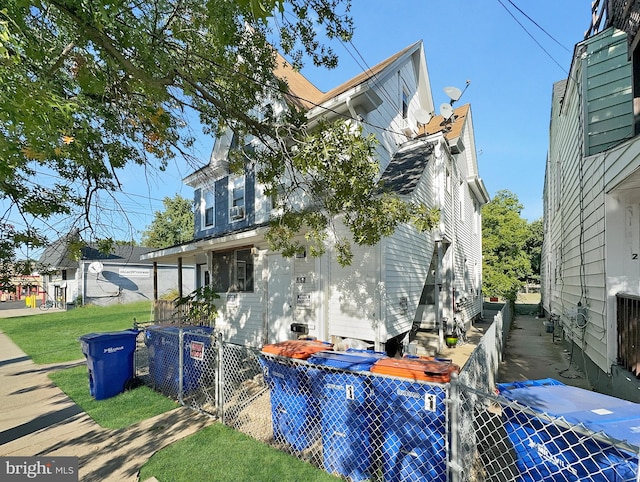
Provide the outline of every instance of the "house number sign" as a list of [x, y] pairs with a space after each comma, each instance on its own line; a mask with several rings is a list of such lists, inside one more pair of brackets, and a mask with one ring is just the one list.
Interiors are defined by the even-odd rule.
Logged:
[[296, 282], [300, 284], [302, 284], [306, 283], [306, 277], [302, 276], [298, 276], [297, 278], [296, 276]]

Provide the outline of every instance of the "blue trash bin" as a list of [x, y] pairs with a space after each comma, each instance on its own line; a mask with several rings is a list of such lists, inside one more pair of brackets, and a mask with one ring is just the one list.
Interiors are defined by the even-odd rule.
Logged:
[[136, 345], [136, 338], [139, 330], [124, 330], [124, 331], [105, 333], [93, 333], [84, 335], [80, 337], [82, 351], [87, 360], [90, 395], [97, 400], [107, 399], [123, 392], [127, 384], [134, 376], [134, 356]]
[[445, 482], [447, 478], [447, 445], [446, 412], [447, 384], [450, 379], [451, 373], [459, 371], [459, 367], [452, 363], [435, 359], [409, 358], [398, 359], [384, 358], [375, 363], [371, 369], [374, 373], [387, 376], [372, 377], [374, 393], [381, 416], [380, 421], [380, 431], [383, 475], [385, 482], [401, 482], [416, 481]]
[[[503, 409], [503, 418], [506, 431], [517, 455], [517, 465], [524, 481], [637, 481], [638, 471], [638, 449], [630, 453], [614, 445], [606, 439], [624, 441], [633, 446], [640, 448], [640, 404], [635, 403], [575, 387], [565, 385], [557, 380], [546, 379], [498, 385], [498, 391], [504, 397], [528, 409], [522, 411], [519, 406], [506, 405]], [[554, 423], [546, 417], [536, 417], [535, 412], [561, 418], [563, 423]], [[605, 436], [592, 436], [583, 433], [582, 427]]]
[[326, 471], [332, 474], [347, 477], [353, 482], [370, 480], [374, 472], [373, 462], [375, 453], [375, 423], [379, 416], [376, 410], [376, 403], [371, 394], [370, 377], [362, 373], [368, 371], [375, 362], [382, 358], [387, 357], [385, 353], [362, 350], [349, 349], [345, 352], [327, 351], [317, 353], [308, 359], [309, 364], [330, 369], [310, 368], [316, 372], [314, 379], [316, 383], [315, 391], [320, 397], [321, 426], [323, 450], [323, 464]]
[[[178, 397], [180, 390], [180, 350], [183, 350], [183, 396], [187, 396], [197, 390], [201, 385], [201, 379], [207, 365], [207, 352], [211, 346], [211, 335], [213, 331], [211, 327], [199, 326], [156, 325], [147, 328], [145, 334], [145, 343], [148, 347], [149, 355], [149, 372], [153, 385], [167, 396]], [[180, 330], [183, 330], [183, 338], [182, 347], [180, 347]]]
[[274, 439], [278, 443], [285, 443], [298, 452], [308, 449], [311, 445], [319, 439], [320, 428], [319, 415], [319, 404], [313, 389], [312, 373], [306, 360], [316, 352], [332, 349], [331, 344], [310, 340], [291, 340], [284, 342], [266, 345], [262, 349], [260, 361], [262, 367], [264, 379], [270, 390], [270, 398]]

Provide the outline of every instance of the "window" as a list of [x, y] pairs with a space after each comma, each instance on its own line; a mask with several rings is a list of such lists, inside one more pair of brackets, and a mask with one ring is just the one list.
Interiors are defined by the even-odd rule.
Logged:
[[406, 90], [404, 88], [402, 91], [402, 117], [403, 119], [407, 119], [408, 115], [409, 105], [409, 96]]
[[217, 292], [237, 291], [242, 292], [254, 292], [254, 273], [253, 256], [250, 249], [243, 249], [234, 251], [220, 252], [213, 252], [213, 267], [212, 282], [214, 287]]
[[230, 217], [232, 221], [243, 219], [245, 216], [245, 177], [241, 176], [233, 179], [230, 182]]
[[205, 191], [201, 201], [201, 205], [202, 225], [205, 227], [209, 227], [214, 225], [215, 219], [215, 198], [213, 190]]
[[464, 203], [465, 199], [464, 184], [462, 180], [461, 180], [459, 184], [459, 218], [460, 220], [464, 220], [464, 213], [465, 205]]

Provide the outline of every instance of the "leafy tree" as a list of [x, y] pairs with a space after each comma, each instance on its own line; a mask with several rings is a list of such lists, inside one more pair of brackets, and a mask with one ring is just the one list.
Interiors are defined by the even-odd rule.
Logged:
[[[32, 247], [46, 243], [43, 234], [34, 228], [34, 220], [46, 220], [56, 216], [75, 216], [74, 227], [108, 239], [108, 234], [92, 231], [99, 212], [95, 194], [119, 190], [118, 173], [130, 163], [161, 171], [169, 161], [179, 157], [197, 166], [191, 153], [195, 137], [189, 115], [197, 112], [205, 134], [218, 134], [230, 126], [239, 138], [256, 138], [269, 149], [257, 160], [261, 178], [270, 194], [280, 193], [281, 174], [297, 167], [312, 178], [308, 183], [295, 185], [288, 193], [298, 195], [300, 189], [311, 188], [308, 198], [319, 201], [317, 213], [297, 212], [291, 203], [282, 202], [283, 216], [274, 223], [274, 239], [288, 252], [296, 249], [292, 237], [297, 228], [308, 227], [312, 239], [320, 239], [337, 206], [345, 206], [346, 223], [354, 232], [355, 242], [374, 242], [378, 232], [385, 234], [399, 222], [407, 221], [409, 208], [389, 194], [378, 199], [373, 170], [354, 178], [354, 166], [361, 165], [370, 148], [358, 141], [359, 133], [342, 125], [325, 124], [309, 133], [304, 115], [293, 107], [279, 115], [262, 108], [265, 99], [283, 98], [288, 90], [285, 82], [275, 77], [276, 49], [291, 58], [296, 68], [308, 57], [316, 66], [336, 67], [338, 57], [319, 38], [350, 40], [354, 26], [348, 14], [351, 0], [151, 0], [143, 3], [123, 0], [9, 0], [0, 8], [0, 199], [6, 204], [0, 215], [0, 224], [16, 212], [27, 228], [15, 231], [13, 240], [26, 240]], [[423, 228], [432, 227], [435, 213], [419, 206], [418, 225]], [[333, 146], [340, 155], [333, 160], [321, 154], [327, 143], [320, 141], [333, 136], [340, 144]], [[348, 240], [338, 239], [342, 260], [348, 261], [350, 253]], [[344, 188], [351, 181], [359, 198], [351, 200], [351, 191]], [[306, 163], [317, 154], [325, 166]], [[321, 190], [328, 175], [330, 189]]]
[[156, 211], [152, 222], [148, 229], [144, 231], [142, 239], [142, 245], [155, 248], [163, 248], [189, 241], [193, 238], [194, 228], [193, 205], [189, 200], [177, 194], [174, 198], [167, 197], [163, 198], [164, 212]]
[[539, 283], [540, 279], [542, 246], [544, 235], [544, 227], [542, 218], [537, 219], [528, 224], [530, 234], [525, 246], [525, 250], [529, 256], [531, 268], [531, 273], [528, 278], [528, 281]]
[[500, 296], [510, 301], [515, 302], [518, 293], [531, 270], [531, 264], [530, 259], [525, 249], [531, 233], [527, 221], [521, 217], [522, 205], [515, 194], [507, 190], [501, 190], [496, 193], [491, 202], [485, 205], [482, 210], [483, 256], [483, 290], [487, 295]]

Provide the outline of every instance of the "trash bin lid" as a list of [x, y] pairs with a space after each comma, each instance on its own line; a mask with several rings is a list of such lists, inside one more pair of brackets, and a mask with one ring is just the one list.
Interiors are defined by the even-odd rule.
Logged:
[[371, 366], [377, 361], [386, 357], [386, 353], [364, 350], [349, 349], [343, 352], [330, 350], [318, 352], [313, 355], [308, 359], [309, 363], [337, 368], [341, 368], [356, 371], [365, 371], [370, 370]]
[[264, 353], [298, 359], [307, 359], [313, 354], [318, 352], [332, 349], [333, 345], [330, 343], [313, 340], [290, 340], [273, 344], [268, 344], [263, 346], [262, 351]]
[[445, 361], [425, 359], [405, 358], [400, 359], [394, 358], [383, 358], [375, 363], [371, 368], [371, 372], [416, 380], [445, 383], [450, 381], [452, 373], [459, 373], [460, 369], [458, 365]]
[[126, 330], [112, 332], [101, 332], [91, 333], [83, 335], [78, 338], [80, 341], [89, 342], [100, 341], [105, 340], [110, 338], [129, 337], [137, 337], [139, 331], [136, 329], [130, 329]]

